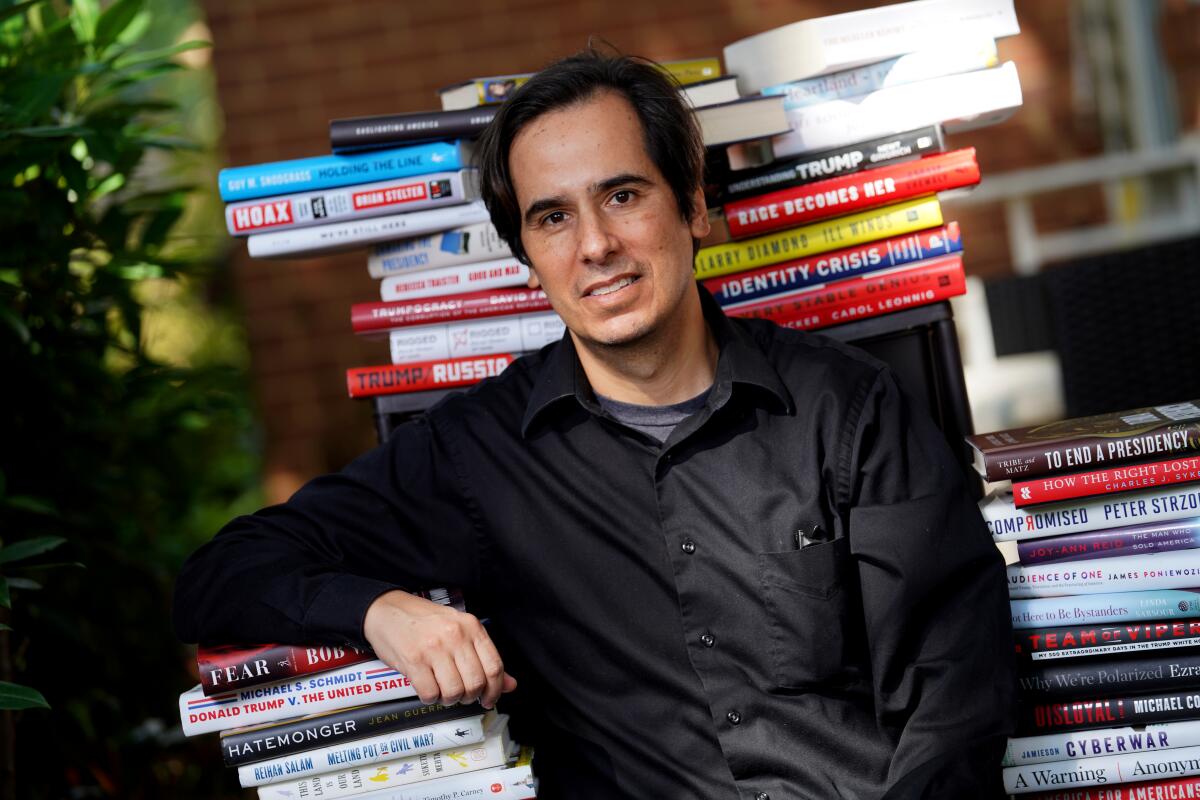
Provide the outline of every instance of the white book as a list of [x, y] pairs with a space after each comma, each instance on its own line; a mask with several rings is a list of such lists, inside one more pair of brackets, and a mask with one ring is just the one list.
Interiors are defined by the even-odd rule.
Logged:
[[278, 258], [304, 256], [317, 256], [392, 240], [417, 236], [488, 221], [490, 217], [482, 201], [474, 201], [469, 203], [421, 211], [327, 224], [304, 228], [249, 235], [247, 239], [248, 252], [253, 258]]
[[918, 0], [796, 22], [740, 40], [724, 48], [724, 60], [727, 72], [738, 75], [739, 89], [743, 95], [759, 92], [765, 87], [795, 81], [884, 60], [920, 50], [934, 48], [968, 37], [1002, 38], [1020, 33], [1012, 0]]
[[[1015, 63], [1007, 62], [999, 67], [952, 75], [882, 89], [860, 96], [786, 110], [791, 132], [771, 138], [771, 147], [776, 158], [830, 149], [930, 125], [941, 124], [947, 133], [956, 133], [1004, 121], [1022, 105], [1022, 93]], [[745, 145], [734, 145], [727, 149], [731, 163], [735, 168], [751, 155], [742, 156], [740, 149]]]
[[565, 331], [565, 325], [556, 313], [549, 311], [524, 314], [492, 317], [461, 322], [443, 323], [407, 327], [390, 331], [389, 335], [392, 363], [399, 364], [441, 359], [500, 353], [517, 353], [535, 350], [561, 339]]
[[179, 704], [183, 733], [187, 736], [270, 722], [360, 705], [415, 696], [415, 691], [407, 677], [380, 660], [372, 660], [313, 675], [206, 696], [199, 684], [180, 695]]
[[529, 800], [536, 797], [536, 782], [529, 764], [520, 763], [516, 766], [503, 769], [487, 769], [390, 788], [370, 792], [357, 796], [363, 800], [460, 800], [464, 798], [485, 798], [489, 800]]
[[[1184, 550], [1043, 565], [1007, 567], [1010, 598], [1015, 599], [1128, 591], [1189, 588], [1200, 584], [1200, 550]], [[1179, 646], [1177, 639], [1144, 643], [1154, 649]], [[1098, 654], [1106, 650], [1099, 648], [1087, 649], [1087, 654]], [[1138, 649], [1129, 642], [1124, 649]]]
[[381, 281], [380, 293], [382, 301], [399, 301], [454, 294], [497, 288], [508, 288], [526, 286], [529, 279], [529, 268], [514, 258], [510, 257], [493, 261], [444, 267], [388, 277]]
[[350, 764], [363, 766], [396, 759], [398, 757], [432, 752], [453, 747], [478, 744], [484, 740], [484, 715], [440, 722], [418, 728], [381, 734], [255, 762], [238, 767], [238, 777], [242, 787], [253, 787], [305, 777], [336, 770]]
[[464, 169], [271, 197], [232, 203], [226, 206], [226, 223], [231, 236], [244, 236], [263, 232], [315, 226], [342, 220], [367, 218], [465, 203], [479, 197], [478, 174], [475, 169]]
[[1200, 775], [1200, 747], [1186, 747], [1171, 750], [1108, 755], [1100, 757], [1052, 762], [1034, 765], [1003, 768], [1003, 778], [1006, 791], [1011, 794], [1023, 794], [1048, 790], [1060, 790], [1088, 786], [1129, 783], [1160, 779]]
[[371, 249], [368, 260], [369, 275], [374, 278], [428, 269], [492, 260], [511, 256], [511, 251], [490, 222], [486, 222], [378, 245]]
[[490, 768], [504, 767], [512, 744], [508, 734], [508, 716], [496, 715], [486, 727], [484, 740], [478, 744], [453, 747], [428, 753], [422, 753], [365, 766], [359, 766], [260, 787], [258, 793], [260, 800], [296, 800], [300, 798], [319, 798], [326, 800], [351, 797], [378, 790]]
[[815, 78], [763, 88], [762, 95], [785, 95], [785, 109], [795, 109], [835, 100], [857, 97], [882, 89], [950, 75], [995, 67], [998, 63], [997, 48], [994, 39], [967, 37], [962, 40], [949, 42], [935, 48], [923, 50], [878, 63], [837, 72]]
[[980, 501], [979, 509], [995, 541], [1017, 541], [1148, 523], [1169, 521], [1200, 515], [1200, 484], [1193, 483], [1168, 486], [1163, 488], [1104, 495], [1063, 502], [1016, 508], [1011, 489], [991, 492]]
[[1008, 767], [1050, 762], [1093, 758], [1118, 753], [1132, 753], [1200, 746], [1200, 721], [1187, 720], [1141, 726], [1077, 731], [1009, 738], [1001, 766]]

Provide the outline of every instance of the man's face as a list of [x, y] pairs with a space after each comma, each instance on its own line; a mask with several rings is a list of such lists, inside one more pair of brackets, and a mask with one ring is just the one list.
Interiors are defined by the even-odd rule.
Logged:
[[620, 94], [603, 91], [587, 101], [536, 117], [519, 132], [510, 148], [509, 167], [522, 216], [522, 241], [537, 279], [578, 343], [614, 346], [634, 344], [654, 333], [668, 334], [684, 324], [683, 301], [693, 284], [693, 237], [702, 238], [709, 228], [701, 191], [697, 192], [695, 217], [690, 221], [683, 220], [672, 191], [644, 148], [641, 125], [631, 104]]

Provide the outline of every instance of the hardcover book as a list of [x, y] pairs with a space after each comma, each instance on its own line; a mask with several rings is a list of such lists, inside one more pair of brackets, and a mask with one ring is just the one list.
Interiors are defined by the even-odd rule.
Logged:
[[1191, 588], [1175, 590], [1149, 590], [1009, 600], [1014, 630], [1077, 624], [1097, 624], [1200, 617], [1200, 590]]
[[510, 257], [512, 252], [489, 221], [381, 244], [371, 249], [368, 259], [368, 271], [372, 278], [383, 278], [394, 275]]
[[441, 359], [453, 359], [502, 353], [528, 352], [560, 340], [565, 332], [565, 327], [560, 317], [553, 312], [541, 312], [401, 328], [391, 331], [389, 339], [393, 364], [403, 364]]
[[330, 120], [330, 147], [336, 154], [437, 140], [472, 139], [478, 136], [496, 114], [498, 107], [494, 105], [447, 111], [428, 111]]
[[[1080, 697], [1106, 695], [1133, 694], [1171, 689], [1194, 689], [1200, 687], [1200, 654], [1190, 650], [1167, 650], [1133, 657], [1121, 656], [1109, 659], [1081, 658], [1043, 662], [1027, 665], [1019, 680], [1019, 687], [1025, 697]], [[1193, 743], [1200, 745], [1200, 740]]]
[[550, 310], [550, 304], [545, 292], [540, 289], [504, 290], [495, 289], [407, 302], [379, 302], [354, 304], [351, 308], [351, 324], [356, 335], [384, 332], [399, 328]]
[[380, 291], [381, 300], [387, 302], [412, 300], [424, 298], [475, 292], [492, 289], [512, 289], [527, 286], [530, 275], [529, 267], [513, 258], [509, 257], [504, 259], [430, 269], [408, 274], [390, 276], [381, 280]]
[[1077, 563], [1055, 564], [1032, 566], [1011, 566], [1007, 568], [1010, 598], [1020, 599], [1070, 594], [1085, 594], [1166, 589], [1187, 589], [1200, 585], [1200, 551], [1196, 550], [1181, 551], [1117, 557]]
[[926, 49], [935, 49], [965, 38], [1002, 38], [1020, 33], [1012, 0], [918, 0], [800, 21], [737, 41], [724, 49], [724, 61], [729, 72], [738, 75], [742, 94], [750, 94], [771, 86], [805, 79]]
[[471, 152], [468, 142], [435, 142], [394, 149], [347, 155], [331, 155], [222, 169], [218, 178], [221, 198], [228, 202], [323, 189], [462, 169], [470, 165]]
[[1200, 746], [1200, 721], [1183, 721], [1147, 725], [1141, 728], [1124, 727], [1093, 730], [1082, 733], [1062, 733], [1009, 738], [1002, 763], [1005, 767], [1094, 757], [1119, 752], [1135, 752], [1165, 750], [1196, 746]]
[[1015, 649], [1018, 655], [1025, 655], [1034, 661], [1191, 647], [1200, 646], [1200, 618], [1143, 623], [1128, 623], [1121, 625], [1087, 625], [1024, 629], [1014, 632]]
[[1030, 565], [1083, 560], [1175, 550], [1200, 548], [1200, 516], [1180, 520], [1119, 527], [1113, 529], [1017, 542], [1017, 553], [1021, 564]]
[[356, 398], [423, 391], [472, 385], [487, 377], [498, 375], [518, 356], [512, 353], [503, 353], [487, 356], [472, 356], [413, 363], [395, 364], [347, 369], [346, 377], [349, 397]]
[[764, 234], [776, 230], [930, 194], [973, 186], [981, 179], [974, 147], [942, 154], [929, 156], [916, 161], [885, 165], [863, 172], [828, 179], [801, 186], [779, 190], [725, 205], [724, 213], [731, 235], [735, 238]]
[[1200, 481], [1200, 456], [1190, 456], [1102, 469], [1087, 472], [1045, 477], [1013, 482], [1014, 504], [1019, 507], [1107, 494], [1113, 494], [1141, 489]]
[[1008, 767], [1003, 770], [1005, 790], [1013, 794], [1021, 795], [1050, 788], [1069, 788], [1145, 781], [1162, 778], [1200, 775], [1200, 746], [1161, 752], [1156, 751], [1106, 755], [1082, 760], [1058, 762], [1022, 767]]
[[990, 481], [1017, 478], [1026, 479], [1052, 473], [1127, 463], [1141, 459], [1181, 454], [1200, 449], [1200, 400], [1136, 409], [969, 436], [965, 439], [975, 452], [975, 469]]
[[242, 236], [269, 231], [308, 227], [338, 221], [429, 209], [441, 206], [465, 203], [479, 197], [478, 176], [474, 168], [450, 172], [440, 172], [416, 177], [395, 179], [228, 204], [225, 212], [227, 227], [231, 235]]
[[915, 199], [737, 242], [702, 248], [695, 257], [695, 275], [702, 280], [845, 248], [880, 239], [897, 236], [943, 225], [940, 205], [936, 197]]

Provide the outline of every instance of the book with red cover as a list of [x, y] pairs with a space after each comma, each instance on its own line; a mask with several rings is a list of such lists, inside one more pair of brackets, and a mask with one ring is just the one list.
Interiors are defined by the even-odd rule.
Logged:
[[378, 302], [354, 304], [351, 309], [351, 322], [355, 334], [382, 333], [396, 328], [550, 310], [549, 300], [541, 289], [493, 289], [410, 301]]
[[904, 309], [937, 302], [966, 292], [961, 256], [946, 256], [924, 261], [908, 267], [835, 282], [748, 305], [729, 307], [725, 309], [729, 315], [765, 318], [785, 327], [812, 330], [895, 312]]
[[357, 398], [468, 386], [500, 373], [517, 358], [517, 354], [503, 353], [494, 355], [443, 359], [414, 363], [381, 365], [348, 369], [346, 375], [349, 397]]
[[965, 148], [908, 162], [899, 163], [790, 188], [727, 204], [724, 209], [730, 233], [735, 239], [753, 236], [926, 195], [974, 185], [981, 179], [975, 148]]
[[1063, 475], [1013, 482], [1014, 505], [1018, 508], [1041, 503], [1053, 502], [1176, 484], [1200, 481], [1200, 456], [1190, 456]]
[[[202, 693], [206, 696], [283, 680], [298, 676], [318, 673], [372, 660], [377, 657], [371, 650], [339, 645], [298, 645], [273, 643], [248, 645], [200, 645], [196, 655]], [[465, 611], [465, 603], [462, 593], [456, 589], [436, 588], [412, 593], [431, 601]]]
[[1044, 791], [1033, 794], [1022, 795], [1023, 800], [1177, 800], [1191, 797], [1200, 798], [1200, 776], [1173, 778], [1144, 782], [1096, 785]]

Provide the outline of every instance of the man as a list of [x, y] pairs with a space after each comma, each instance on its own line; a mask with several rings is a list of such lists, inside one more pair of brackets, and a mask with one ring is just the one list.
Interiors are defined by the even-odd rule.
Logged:
[[[364, 643], [408, 675], [425, 701], [480, 698], [487, 707], [516, 686], [538, 753], [541, 796], [551, 798], [775, 798], [982, 797], [995, 795], [1013, 685], [1007, 603], [1001, 563], [937, 429], [909, 406], [886, 367], [850, 347], [762, 322], [728, 320], [691, 278], [695, 241], [709, 232], [701, 184], [703, 149], [692, 117], [670, 80], [645, 62], [585, 52], [541, 71], [505, 104], [480, 143], [482, 186], [495, 225], [545, 289], [570, 334], [465, 395], [448, 399], [337, 474], [314, 479], [286, 503], [233, 521], [184, 566], [176, 599], [177, 629], [186, 640]], [[461, 586], [491, 624], [399, 591], [441, 585]]]

